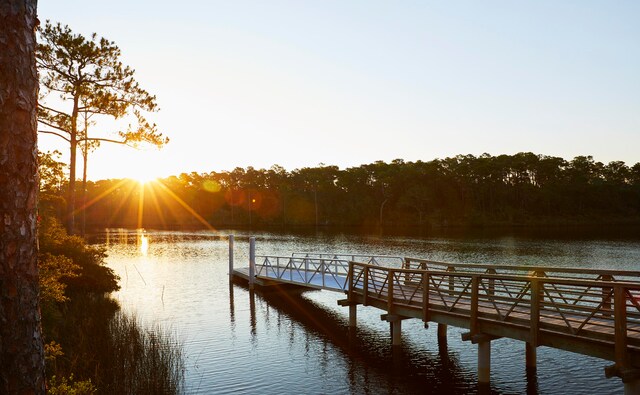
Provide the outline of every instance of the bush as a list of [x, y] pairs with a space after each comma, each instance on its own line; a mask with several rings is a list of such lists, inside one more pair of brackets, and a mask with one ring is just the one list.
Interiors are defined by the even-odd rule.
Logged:
[[77, 236], [69, 236], [61, 225], [54, 217], [42, 217], [39, 230], [39, 239], [41, 258], [46, 254], [53, 256], [63, 256], [71, 260], [79, 268], [74, 272], [78, 275], [66, 275], [60, 276], [59, 280], [67, 287], [69, 292], [80, 292], [107, 293], [120, 290], [118, 283], [119, 277], [109, 268], [104, 266], [105, 250], [94, 246], [88, 246], [82, 238]]

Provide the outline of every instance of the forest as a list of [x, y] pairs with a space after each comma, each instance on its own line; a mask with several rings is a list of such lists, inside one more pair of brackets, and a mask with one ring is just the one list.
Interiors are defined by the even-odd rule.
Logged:
[[[620, 160], [604, 164], [588, 156], [578, 156], [571, 160], [532, 153], [519, 153], [512, 155], [461, 155], [426, 162], [397, 160], [388, 163], [381, 161], [343, 169], [334, 166], [322, 165], [289, 171], [276, 164], [269, 169], [242, 168], [210, 173], [186, 173], [142, 184], [126, 179], [91, 181], [77, 191], [77, 220], [88, 229], [110, 227], [172, 228], [181, 227], [295, 227], [314, 226], [370, 229], [385, 228], [417, 228], [583, 224], [640, 223], [640, 162], [630, 167]], [[66, 185], [63, 166], [53, 153], [41, 154], [41, 161], [46, 163], [42, 176], [41, 204], [63, 216]]]

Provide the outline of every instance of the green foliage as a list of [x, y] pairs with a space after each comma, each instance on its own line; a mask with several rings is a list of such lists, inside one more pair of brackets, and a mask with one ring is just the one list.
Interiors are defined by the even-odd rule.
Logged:
[[[118, 279], [111, 270], [103, 265], [105, 250], [87, 245], [82, 238], [67, 235], [64, 229], [55, 218], [44, 217], [40, 224], [40, 251], [39, 261], [44, 337], [49, 341], [45, 346], [45, 359], [49, 376], [48, 394], [92, 394], [96, 393], [175, 394], [182, 390], [184, 371], [184, 362], [180, 347], [171, 336], [158, 327], [149, 329], [141, 326], [134, 317], [120, 312], [118, 303], [105, 294], [118, 289]], [[92, 379], [76, 381], [73, 376], [79, 377]]]
[[66, 165], [62, 162], [58, 160], [61, 155], [60, 151], [54, 150], [56, 151], [43, 153], [39, 151], [38, 154], [39, 172], [40, 182], [40, 193], [57, 194], [61, 193], [63, 185], [66, 181], [64, 173]]
[[79, 266], [74, 264], [71, 259], [63, 255], [53, 255], [50, 253], [40, 253], [38, 259], [39, 271], [40, 295], [42, 304], [47, 304], [55, 302], [63, 302], [69, 299], [65, 295], [65, 290], [67, 286], [62, 279], [70, 279], [78, 276]]
[[69, 378], [62, 377], [59, 382], [55, 375], [51, 377], [48, 384], [47, 393], [51, 395], [88, 395], [95, 394], [97, 391], [96, 387], [92, 384], [91, 380], [79, 381], [74, 381], [74, 376], [72, 373]]
[[[79, 292], [108, 293], [119, 289], [118, 276], [109, 268], [104, 266], [105, 250], [97, 247], [86, 245], [83, 239], [77, 236], [69, 236], [57, 220], [51, 217], [43, 217], [40, 224], [40, 250], [45, 273], [57, 276], [55, 280], [51, 279], [40, 280], [53, 284], [59, 282], [65, 285], [70, 292]], [[58, 267], [54, 267], [57, 263]]]

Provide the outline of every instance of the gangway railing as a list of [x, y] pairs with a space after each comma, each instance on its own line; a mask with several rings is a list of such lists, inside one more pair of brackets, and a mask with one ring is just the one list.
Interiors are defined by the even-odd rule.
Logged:
[[295, 252], [290, 255], [293, 257], [318, 258], [323, 259], [337, 259], [343, 261], [356, 261], [374, 265], [390, 267], [402, 267], [406, 258], [400, 256], [384, 255], [353, 254], [351, 253], [335, 253], [313, 252]]
[[318, 288], [340, 291], [346, 291], [348, 286], [349, 261], [356, 259], [361, 259], [374, 266], [389, 265], [400, 268], [403, 261], [403, 257], [397, 257], [377, 255], [349, 254], [323, 253], [301, 253], [297, 252], [290, 256], [256, 255], [256, 276], [292, 283], [307, 285]]

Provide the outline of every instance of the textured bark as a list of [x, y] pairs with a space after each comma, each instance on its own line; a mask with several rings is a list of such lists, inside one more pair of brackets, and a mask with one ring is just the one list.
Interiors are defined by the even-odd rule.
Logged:
[[41, 394], [45, 393], [44, 374], [44, 358], [38, 301], [39, 294], [37, 260], [36, 211], [37, 178], [37, 124], [36, 119], [38, 80], [35, 61], [36, 0], [0, 0], [0, 394]]

